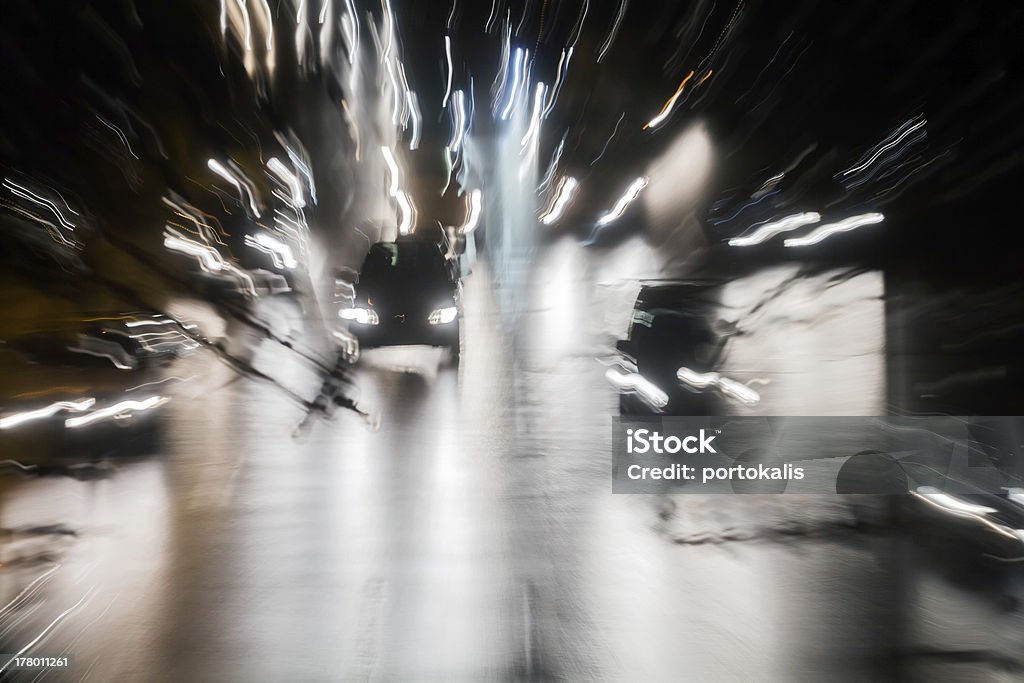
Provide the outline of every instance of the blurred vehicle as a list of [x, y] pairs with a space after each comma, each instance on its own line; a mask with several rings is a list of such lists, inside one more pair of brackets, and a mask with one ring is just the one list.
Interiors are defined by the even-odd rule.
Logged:
[[1010, 487], [1002, 494], [980, 491], [976, 493], [948, 493], [932, 487], [918, 487], [909, 495], [897, 496], [900, 524], [916, 551], [930, 567], [938, 568], [941, 577], [960, 588], [989, 600], [1004, 611], [1020, 611], [1024, 605], [1024, 489]]
[[[917, 486], [909, 497], [904, 498], [901, 519], [916, 546], [944, 571], [945, 577], [961, 586], [989, 596], [1005, 609], [1020, 609], [1024, 602], [1024, 480], [1021, 457], [1021, 437], [1024, 417], [982, 417], [968, 419], [967, 465], [951, 472], [933, 459], [928, 465], [932, 471], [941, 470], [953, 479], [952, 485]], [[916, 480], [925, 479], [914, 464], [909, 464], [906, 469]]]
[[157, 444], [159, 429], [153, 417], [168, 400], [161, 387], [161, 367], [183, 353], [195, 348], [196, 342], [182, 332], [182, 323], [161, 316], [136, 315], [128, 316], [95, 316], [61, 327], [8, 336], [0, 347], [0, 371], [5, 379], [0, 390], [0, 458], [30, 466], [73, 460], [89, 460], [108, 455], [151, 452]]
[[140, 370], [156, 364], [165, 364], [197, 348], [199, 344], [189, 334], [196, 326], [158, 314], [140, 313], [125, 314], [89, 313], [73, 319], [48, 321], [45, 326], [20, 334], [13, 335], [4, 341], [7, 349], [21, 354], [29, 362], [71, 367], [113, 367], [120, 370]]
[[460, 284], [456, 263], [446, 258], [441, 246], [430, 240], [407, 236], [394, 242], [378, 242], [371, 247], [355, 280], [351, 301], [342, 305], [338, 316], [345, 321], [363, 349], [384, 346], [423, 345], [449, 348], [451, 361], [457, 364], [460, 353], [460, 313], [459, 306]]
[[[620, 414], [708, 415], [714, 413], [716, 383], [721, 379], [714, 375], [724, 343], [713, 327], [717, 290], [717, 283], [702, 281], [667, 281], [643, 281], [632, 311], [627, 338], [617, 343], [618, 354], [606, 374], [607, 379], [620, 391]], [[686, 382], [680, 379], [681, 369], [690, 373]]]
[[949, 556], [943, 559], [952, 560], [960, 566], [966, 559], [973, 570], [977, 570], [983, 559], [992, 562], [1017, 564], [1017, 571], [1024, 571], [1024, 516], [1024, 489], [1009, 488], [1002, 494], [979, 491], [975, 493], [947, 493], [935, 487], [919, 486], [912, 492], [908, 518], [910, 525], [916, 532], [919, 540], [932, 549]]
[[[1010, 610], [1024, 605], [1024, 473], [1020, 454], [1024, 422], [1020, 417], [971, 418], [965, 432], [955, 429], [961, 418], [936, 418], [924, 428], [895, 418], [878, 418], [878, 430], [856, 427], [846, 434], [838, 421], [831, 426], [827, 437], [800, 451], [772, 447], [787, 438], [792, 422], [786, 418], [767, 417], [770, 439], [736, 455], [737, 462], [774, 464], [821, 459], [843, 464], [835, 474], [836, 491], [841, 494], [868, 494], [866, 502], [877, 501], [878, 495], [892, 494], [898, 513], [883, 524], [898, 524], [918, 549], [945, 569], [948, 579], [988, 594]], [[718, 374], [724, 347], [723, 333], [718, 332], [716, 283], [695, 281], [644, 281], [633, 307], [627, 338], [618, 343], [618, 352], [605, 375], [619, 391], [621, 415], [716, 415], [718, 400], [745, 403], [750, 397], [745, 386]], [[783, 492], [786, 485], [732, 483], [735, 492]], [[955, 450], [950, 435], [961, 439]]]

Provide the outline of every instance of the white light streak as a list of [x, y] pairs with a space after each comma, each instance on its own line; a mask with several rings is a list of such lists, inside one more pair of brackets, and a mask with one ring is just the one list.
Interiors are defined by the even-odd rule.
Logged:
[[282, 162], [277, 157], [273, 157], [267, 161], [268, 168], [278, 176], [290, 189], [292, 198], [292, 206], [296, 208], [302, 208], [307, 206], [303, 196], [301, 183], [296, 175]]
[[394, 37], [394, 19], [389, 0], [382, 0], [382, 2], [388, 26], [387, 33], [387, 41], [384, 48], [381, 53], [381, 64], [388, 61]]
[[533, 110], [532, 111], [530, 124], [526, 132], [521, 140], [521, 147], [526, 148], [529, 144], [535, 140], [539, 132], [541, 113], [541, 107], [546, 89], [545, 83], [539, 81], [536, 85]]
[[392, 150], [386, 146], [381, 146], [381, 151], [389, 170], [390, 178], [389, 195], [396, 200], [399, 211], [399, 233], [405, 235], [410, 232], [414, 224], [415, 210], [407, 194], [399, 188], [399, 169]]
[[359, 51], [359, 37], [360, 29], [355, 7], [352, 0], [346, 0], [348, 11], [342, 18], [341, 22], [344, 32], [345, 41], [348, 49], [347, 54], [349, 65], [349, 92], [355, 94], [358, 83], [360, 69], [355, 64]]
[[147, 411], [168, 402], [171, 398], [158, 396], [154, 396], [141, 400], [125, 400], [104, 408], [96, 410], [82, 416], [65, 419], [65, 426], [69, 428], [76, 428], [113, 418], [117, 419], [127, 417], [134, 413]]
[[212, 158], [208, 159], [208, 168], [226, 180], [234, 186], [239, 193], [240, 199], [244, 200], [247, 198], [253, 213], [257, 218], [262, 217], [256, 205], [254, 197], [249, 188], [245, 185], [227, 168], [218, 161]]
[[446, 145], [443, 151], [443, 158], [445, 162], [446, 170], [446, 182], [441, 191], [441, 196], [445, 195], [452, 181], [452, 177], [454, 168], [454, 164], [450, 147]]
[[164, 238], [164, 246], [170, 250], [196, 257], [202, 269], [207, 272], [215, 273], [226, 272], [231, 274], [245, 284], [250, 294], [255, 295], [256, 291], [251, 276], [224, 260], [220, 253], [211, 247], [189, 239], [179, 232], [166, 227]]
[[943, 492], [936, 488], [928, 486], [922, 486], [915, 489], [918, 494], [933, 503], [954, 512], [958, 512], [973, 515], [980, 515], [996, 513], [996, 509], [986, 506], [979, 505], [967, 502]]
[[659, 114], [656, 116], [643, 127], [652, 129], [661, 125], [669, 116], [672, 112], [677, 100], [681, 95], [686, 84], [694, 76], [694, 71], [691, 71], [682, 81], [673, 95], [663, 107]]
[[728, 241], [729, 246], [738, 247], [750, 246], [763, 243], [778, 234], [796, 229], [803, 226], [818, 223], [821, 219], [820, 213], [812, 212], [794, 214], [775, 221], [768, 222], [760, 226], [751, 234], [733, 238]]
[[453, 153], [458, 153], [462, 144], [466, 127], [466, 112], [464, 91], [461, 89], [455, 92], [453, 99], [453, 124], [452, 139], [448, 145]]
[[408, 101], [410, 92], [406, 75], [404, 68], [404, 63], [398, 60], [396, 65], [396, 69], [401, 88], [402, 102], [401, 112], [399, 117], [402, 124], [403, 130], [408, 127], [409, 109]]
[[54, 213], [62, 225], [73, 231], [76, 225], [70, 222], [63, 214], [54, 202], [39, 195], [7, 178], [5, 178], [5, 182], [9, 191], [18, 196], [36, 204], [47, 208]]
[[252, 34], [251, 23], [248, 12], [246, 0], [236, 0], [236, 3], [242, 16], [244, 28], [244, 42], [246, 51], [252, 51]]
[[389, 195], [393, 197], [396, 195], [399, 189], [399, 172], [397, 164], [391, 149], [386, 146], [382, 146], [381, 151], [389, 170], [390, 176]]
[[289, 145], [285, 145], [286, 151], [292, 164], [303, 176], [309, 189], [312, 201], [314, 205], [318, 203], [316, 185], [311, 169], [302, 156], [301, 156]]
[[760, 394], [748, 386], [729, 378], [723, 377], [719, 379], [718, 388], [721, 392], [725, 396], [736, 400], [746, 405], [754, 405], [760, 401]]
[[542, 193], [547, 190], [554, 177], [558, 165], [560, 161], [566, 137], [564, 134], [558, 145], [553, 153], [547, 169], [541, 182], [537, 189], [538, 194]]
[[724, 395], [746, 405], [752, 405], [760, 402], [760, 395], [756, 391], [741, 383], [726, 377], [722, 377], [719, 373], [715, 372], [700, 373], [685, 367], [680, 367], [677, 371], [677, 379], [682, 382], [697, 389], [716, 388]]
[[469, 206], [467, 218], [465, 223], [460, 229], [463, 234], [468, 234], [474, 231], [478, 227], [482, 211], [482, 194], [480, 189], [475, 189], [468, 195], [468, 202]]
[[559, 185], [554, 201], [550, 210], [539, 219], [542, 223], [549, 226], [560, 220], [565, 211], [572, 199], [579, 185], [578, 181], [572, 177], [564, 177]]
[[81, 412], [92, 407], [96, 402], [94, 398], [87, 398], [75, 401], [58, 401], [42, 408], [8, 415], [0, 419], [0, 430], [7, 430], [29, 422], [47, 418], [61, 411]]
[[590, 166], [592, 167], [602, 159], [616, 134], [625, 116], [625, 112], [623, 112], [618, 119], [609, 138], [606, 140], [598, 156], [590, 162]]
[[835, 223], [823, 224], [809, 234], [803, 237], [787, 239], [784, 243], [784, 247], [799, 247], [817, 244], [835, 234], [847, 232], [866, 225], [878, 224], [884, 220], [884, 215], [880, 213], [868, 213], [851, 217]]
[[390, 81], [392, 92], [392, 124], [397, 125], [399, 121], [399, 117], [401, 110], [401, 92], [393, 63], [390, 59], [386, 64], [386, 70]]
[[148, 326], [159, 326], [180, 324], [176, 320], [168, 318], [167, 319], [145, 320], [129, 320], [124, 323], [125, 327], [130, 328], [134, 328]]
[[408, 94], [408, 100], [412, 131], [409, 146], [410, 150], [417, 150], [419, 146], [421, 137], [422, 117], [418, 103], [418, 99], [415, 92], [411, 91]]
[[93, 594], [95, 590], [95, 586], [88, 590], [78, 602], [62, 612], [52, 621], [33, 639], [16, 653], [0, 667], [0, 672], [4, 671], [13, 663], [46, 637], [65, 617], [85, 603]]
[[571, 43], [571, 47], [574, 47], [580, 36], [589, 8], [589, 0], [584, 0], [584, 1], [580, 16], [577, 22], [574, 26], [571, 32], [572, 38]]
[[213, 248], [185, 237], [176, 231], [168, 229], [164, 237], [164, 246], [168, 249], [196, 257], [204, 270], [211, 272], [219, 272], [224, 268], [225, 264], [222, 256]]
[[453, 21], [454, 19], [457, 6], [457, 0], [453, 0], [452, 5], [448, 19], [446, 24], [449, 31], [451, 30]]
[[556, 80], [552, 88], [551, 94], [545, 107], [542, 117], [546, 118], [552, 110], [556, 102], [562, 86], [562, 82], [568, 69], [569, 61], [572, 56], [574, 48], [570, 47], [567, 51], [563, 50], [560, 59], [557, 70]]
[[614, 23], [610, 32], [600, 49], [597, 59], [597, 63], [601, 63], [607, 52], [610, 48], [616, 37], [628, 5], [628, 0], [622, 0], [619, 7]]
[[998, 512], [995, 508], [970, 503], [945, 493], [933, 487], [923, 486], [911, 492], [913, 496], [938, 509], [958, 517], [973, 519], [995, 532], [1015, 541], [1024, 541], [1024, 530], [1010, 528], [989, 519], [987, 515]]
[[640, 374], [629, 372], [624, 372], [616, 368], [609, 368], [604, 375], [606, 379], [621, 392], [636, 394], [649, 405], [657, 409], [661, 409], [668, 405], [669, 399], [665, 392]]
[[507, 27], [503, 33], [502, 48], [499, 62], [500, 66], [499, 71], [491, 88], [491, 96], [497, 98], [495, 104], [495, 109], [500, 101], [500, 97], [503, 92], [508, 78], [511, 47], [510, 45], [511, 37], [510, 29]]
[[622, 216], [626, 209], [639, 195], [642, 190], [648, 183], [648, 178], [644, 177], [639, 177], [633, 181], [624, 193], [617, 201], [613, 208], [601, 217], [596, 223], [600, 226], [604, 226], [613, 222]]
[[126, 147], [128, 151], [136, 160], [140, 158], [134, 153], [128, 140], [124, 133], [117, 126], [110, 122], [100, 115], [96, 114], [97, 119], [116, 134], [121, 142]]
[[[60, 569], [62, 565], [58, 563], [26, 585], [19, 593], [2, 608], [0, 608], [0, 618], [4, 618], [13, 606], [17, 605], [25, 595], [29, 594], [36, 585], [47, 580], [51, 575]], [[25, 466], [15, 461], [8, 460], [1, 462], [12, 463], [24, 470], [38, 468], [35, 465]]]
[[696, 388], [706, 388], [716, 385], [720, 378], [719, 374], [715, 372], [699, 373], [685, 367], [682, 367], [677, 370], [677, 378], [682, 381]]
[[445, 35], [444, 39], [447, 68], [447, 77], [446, 88], [442, 103], [442, 108], [446, 108], [448, 100], [451, 94], [451, 90], [453, 74], [453, 68], [450, 36]]
[[501, 120], [507, 120], [517, 99], [520, 83], [521, 73], [525, 68], [528, 54], [528, 50], [524, 52], [523, 48], [516, 48], [513, 60], [513, 78], [512, 85], [509, 91], [509, 99], [501, 114]]
[[401, 235], [405, 235], [409, 234], [413, 226], [415, 211], [407, 194], [403, 191], [398, 191], [395, 196], [396, 201], [400, 210], [400, 219], [398, 228]]
[[497, 14], [496, 15], [497, 0], [492, 0], [491, 8], [489, 13], [488, 18], [485, 24], [485, 32], [490, 33], [493, 20], [496, 18]]
[[916, 124], [909, 127], [901, 134], [892, 141], [882, 146], [864, 162], [847, 170], [843, 171], [842, 175], [844, 176], [861, 171], [874, 162], [882, 153], [896, 145], [904, 139], [912, 132], [925, 125], [927, 121], [923, 119]]
[[263, 251], [270, 254], [275, 262], [275, 267], [281, 268], [294, 269], [299, 265], [290, 246], [268, 234], [264, 233], [258, 233], [255, 237], [248, 235], [245, 238], [245, 242], [249, 247], [259, 248]]
[[264, 15], [265, 27], [267, 34], [265, 45], [268, 52], [273, 51], [274, 47], [273, 19], [268, 0], [261, 0], [261, 5]]

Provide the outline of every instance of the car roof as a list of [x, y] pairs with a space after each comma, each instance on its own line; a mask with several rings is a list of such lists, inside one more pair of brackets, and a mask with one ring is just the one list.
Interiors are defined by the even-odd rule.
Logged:
[[400, 246], [405, 245], [428, 246], [432, 246], [440, 249], [440, 242], [422, 237], [418, 237], [409, 235], [411, 236], [404, 236], [396, 240], [386, 241], [380, 241], [371, 245], [371, 249], [378, 248], [389, 248], [396, 245]]
[[636, 300], [636, 308], [688, 308], [713, 304], [716, 300], [721, 281], [708, 279], [661, 279], [659, 280], [640, 280], [641, 287]]
[[438, 277], [447, 276], [444, 254], [439, 244], [428, 241], [420, 240], [400, 240], [393, 242], [380, 242], [373, 244], [367, 253], [360, 269], [360, 277], [389, 275], [398, 272], [436, 273]]

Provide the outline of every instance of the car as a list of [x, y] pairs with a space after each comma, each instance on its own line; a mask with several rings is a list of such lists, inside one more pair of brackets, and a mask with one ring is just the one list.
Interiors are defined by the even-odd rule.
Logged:
[[457, 365], [460, 354], [460, 282], [456, 263], [448, 259], [438, 243], [423, 238], [402, 238], [391, 242], [379, 242], [371, 246], [355, 279], [350, 300], [342, 304], [338, 314], [358, 340], [362, 349], [390, 346], [421, 345], [447, 348], [452, 362]]
[[[8, 336], [0, 341], [0, 371], [5, 379], [0, 388], [0, 461], [38, 472], [56, 466], [101, 460], [110, 455], [147, 455], [159, 450], [162, 436], [158, 416], [169, 399], [162, 384], [164, 366], [180, 353], [193, 347], [178, 339], [169, 318], [139, 315], [129, 318], [110, 315], [100, 322], [88, 321], [81, 325]], [[143, 323], [141, 329], [127, 328], [135, 337], [119, 334], [125, 323]]]
[[29, 362], [52, 365], [111, 367], [124, 371], [140, 370], [159, 365], [165, 365], [199, 347], [199, 343], [192, 338], [196, 325], [158, 314], [141, 312], [130, 313], [90, 312], [81, 313], [74, 317], [53, 319], [31, 331], [11, 335], [3, 339], [4, 349], [18, 353]]
[[605, 376], [620, 392], [620, 414], [627, 415], [716, 415], [715, 408], [723, 393], [743, 390], [716, 374], [725, 341], [715, 327], [719, 286], [717, 282], [694, 280], [642, 281], [632, 312], [627, 336], [616, 344], [618, 352]]

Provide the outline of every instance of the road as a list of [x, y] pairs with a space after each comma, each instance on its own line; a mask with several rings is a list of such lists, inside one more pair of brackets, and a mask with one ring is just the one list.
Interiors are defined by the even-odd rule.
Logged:
[[[614, 496], [610, 493], [610, 419], [618, 405], [598, 359], [609, 352], [632, 290], [617, 278], [651, 276], [658, 269], [638, 241], [598, 255], [568, 242], [548, 248], [520, 282], [494, 284], [484, 262], [464, 284], [464, 355], [461, 369], [445, 368], [440, 350], [382, 350], [365, 353], [355, 380], [359, 402], [380, 417], [380, 428], [343, 409], [296, 434], [304, 410], [274, 385], [235, 374], [207, 353], [193, 354], [170, 371], [192, 380], [173, 385], [161, 454], [120, 462], [113, 477], [92, 481], [52, 478], [4, 482], [0, 521], [9, 534], [0, 548], [0, 651], [76, 656], [67, 680], [112, 681], [528, 680], [873, 681], [916, 675], [932, 680], [1012, 680], [1019, 674], [987, 656], [945, 657], [949, 647], [1019, 652], [1020, 621], [933, 577], [894, 534], [857, 531], [848, 501], [836, 497]], [[869, 412], [881, 397], [872, 359], [856, 344], [878, 344], [816, 322], [814, 335], [846, 337], [848, 362], [828, 365], [846, 392], [807, 380], [819, 368], [816, 358], [766, 371], [777, 384], [809, 387], [801, 399], [829, 411]], [[252, 338], [252, 363], [300, 394], [314, 394], [320, 380], [306, 364], [276, 343]], [[273, 315], [301, 340], [303, 321], [297, 309], [275, 302]], [[763, 411], [803, 408], [766, 402]], [[812, 334], [806, 348], [828, 346]], [[777, 342], [762, 336], [762, 352]], [[65, 680], [53, 671], [39, 680]]]

